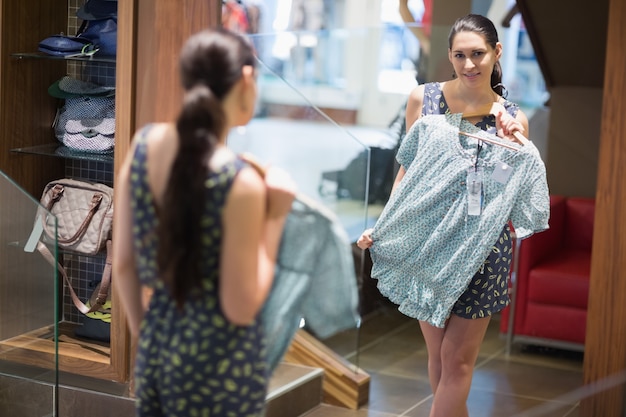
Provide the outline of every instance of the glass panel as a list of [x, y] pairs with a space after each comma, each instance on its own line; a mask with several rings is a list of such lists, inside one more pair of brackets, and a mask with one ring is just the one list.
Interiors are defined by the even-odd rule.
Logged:
[[112, 163], [114, 159], [114, 155], [113, 152], [107, 153], [93, 153], [76, 151], [63, 145], [58, 142], [48, 144], [19, 148], [15, 148], [11, 150], [12, 152], [46, 156], [50, 156], [68, 159]]
[[34, 59], [55, 60], [76, 61], [92, 63], [98, 62], [99, 63], [116, 63], [116, 57], [104, 57], [98, 56], [99, 57], [90, 56], [57, 56], [41, 53], [36, 52], [32, 53], [28, 52], [23, 53], [17, 53], [10, 55], [13, 57], [19, 59]]
[[[250, 152], [263, 162], [274, 164], [288, 171], [296, 181], [300, 192], [324, 205], [336, 214], [351, 242], [355, 242], [364, 229], [373, 225], [388, 197], [395, 174], [394, 159], [398, 128], [393, 122], [406, 98], [406, 94], [382, 92], [376, 88], [385, 70], [377, 64], [378, 57], [370, 54], [372, 44], [378, 44], [381, 34], [381, 28], [371, 29], [337, 30], [314, 32], [285, 32], [251, 37], [260, 57], [258, 80], [259, 94], [256, 117], [246, 126], [232, 131], [229, 137], [229, 146], [239, 152]], [[367, 259], [361, 259], [364, 253], [353, 244], [353, 257], [361, 301], [360, 310], [362, 314], [375, 309], [375, 283], [363, 270], [367, 265]], [[336, 352], [357, 364], [358, 330], [355, 328], [322, 340]], [[376, 105], [379, 98], [385, 102], [384, 106]]]
[[[0, 243], [3, 247], [0, 251], [0, 385], [5, 393], [10, 386], [11, 395], [0, 396], [0, 415], [39, 416], [57, 416], [58, 370], [58, 330], [57, 325], [59, 314], [59, 284], [55, 267], [57, 256], [56, 241], [47, 245], [49, 261], [35, 248], [41, 234], [36, 218], [46, 211], [33, 199], [4, 174], [0, 172]], [[52, 227], [56, 236], [56, 219], [51, 217]]]

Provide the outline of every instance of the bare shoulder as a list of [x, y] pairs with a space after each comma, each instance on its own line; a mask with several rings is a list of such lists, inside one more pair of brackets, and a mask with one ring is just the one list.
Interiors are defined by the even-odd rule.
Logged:
[[177, 136], [176, 129], [174, 125], [170, 123], [155, 123], [143, 128], [147, 131], [140, 130], [136, 135], [145, 134], [147, 143], [149, 147], [157, 146], [155, 147], [163, 146], [165, 142], [176, 142], [166, 140]]
[[423, 100], [425, 88], [425, 84], [421, 84], [417, 86], [411, 91], [411, 92], [409, 96], [408, 101], [412, 105], [421, 107], [422, 103], [423, 105]]
[[411, 92], [408, 99], [406, 109], [406, 127], [408, 131], [411, 127], [419, 118], [421, 116], [423, 104], [423, 100], [425, 88], [424, 83], [414, 88]]
[[250, 167], [243, 167], [234, 179], [232, 190], [232, 196], [237, 199], [242, 198], [254, 198], [265, 195], [265, 186], [264, 181], [258, 173], [257, 171]]

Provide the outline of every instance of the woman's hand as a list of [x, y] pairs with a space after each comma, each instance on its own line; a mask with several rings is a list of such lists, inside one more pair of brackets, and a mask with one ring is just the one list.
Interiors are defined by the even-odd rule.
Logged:
[[496, 129], [497, 135], [503, 138], [507, 139], [511, 141], [517, 141], [514, 135], [513, 137], [514, 132], [518, 132], [524, 135], [525, 131], [524, 125], [518, 120], [509, 114], [506, 110], [503, 109], [497, 112], [495, 116], [496, 122]]
[[369, 228], [371, 229], [366, 229], [362, 234], [357, 241], [357, 245], [359, 248], [364, 250], [369, 248], [373, 245], [373, 241], [371, 237], [371, 236], [373, 229]]

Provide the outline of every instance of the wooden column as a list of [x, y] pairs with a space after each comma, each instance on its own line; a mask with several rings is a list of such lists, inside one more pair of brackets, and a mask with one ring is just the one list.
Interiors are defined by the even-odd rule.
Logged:
[[116, 105], [118, 118], [125, 118], [126, 122], [116, 133], [116, 137], [126, 139], [116, 144], [116, 168], [126, 155], [130, 141], [135, 130], [147, 123], [173, 121], [177, 115], [182, 96], [178, 71], [178, 57], [183, 43], [191, 34], [210, 27], [219, 26], [221, 19], [221, 0], [130, 0], [119, 2], [117, 77]]
[[[217, 26], [221, 19], [221, 2], [217, 0], [125, 0], [118, 3], [118, 45], [116, 69], [116, 127], [115, 172], [119, 169], [129, 150], [132, 137], [138, 128], [148, 123], [155, 122], [171, 121], [175, 119], [182, 96], [178, 74], [178, 58], [181, 46], [188, 36], [205, 28]], [[132, 377], [132, 353], [124, 312], [119, 304], [113, 302], [113, 316], [118, 318], [112, 322], [111, 343], [112, 347], [111, 362], [119, 373], [118, 378]], [[130, 392], [134, 391], [131, 380]]]
[[600, 148], [594, 236], [584, 364], [584, 381], [588, 388], [602, 390], [581, 401], [581, 417], [623, 417], [625, 412], [624, 382], [615, 384], [613, 378], [623, 376], [626, 368], [626, 220], [626, 117], [626, 72], [626, 51], [623, 46], [626, 35], [626, 4], [621, 0], [610, 0]]

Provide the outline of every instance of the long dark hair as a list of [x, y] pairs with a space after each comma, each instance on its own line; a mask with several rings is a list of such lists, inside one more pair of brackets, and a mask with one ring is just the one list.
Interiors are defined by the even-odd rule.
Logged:
[[[462, 32], [473, 32], [483, 36], [486, 42], [495, 50], [497, 42], [499, 41], [497, 31], [495, 26], [491, 20], [484, 16], [476, 14], [469, 14], [456, 20], [451, 29], [448, 39], [450, 50], [452, 47], [454, 39], [457, 33]], [[498, 60], [494, 66], [491, 76], [491, 84], [493, 91], [501, 96], [506, 97], [507, 91], [502, 82], [502, 67]]]
[[221, 28], [201, 32], [190, 37], [183, 47], [180, 58], [180, 73], [185, 95], [181, 111], [176, 122], [179, 144], [166, 187], [162, 206], [159, 210], [159, 226], [157, 232], [159, 243], [157, 260], [159, 272], [180, 308], [192, 288], [198, 286], [201, 279], [200, 271], [202, 234], [201, 221], [205, 204], [205, 181], [209, 170], [207, 162], [214, 150], [218, 140], [226, 128], [226, 118], [221, 101], [242, 76], [242, 68], [247, 65], [255, 66], [254, 52], [248, 42], [238, 35]]

